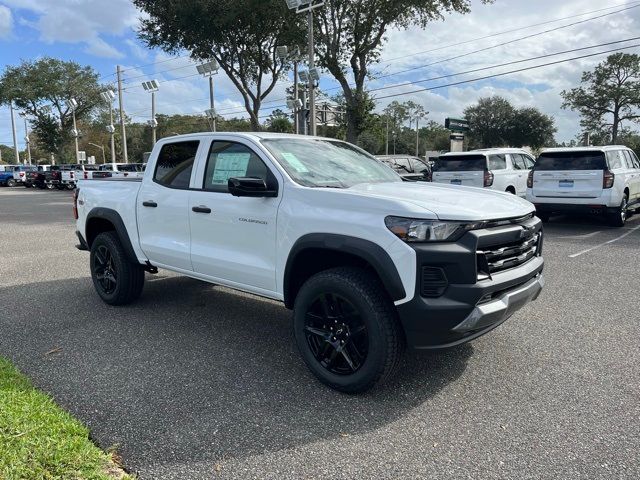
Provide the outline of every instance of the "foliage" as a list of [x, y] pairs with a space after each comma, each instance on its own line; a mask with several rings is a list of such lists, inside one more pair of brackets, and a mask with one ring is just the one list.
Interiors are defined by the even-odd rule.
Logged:
[[47, 57], [32, 61], [23, 61], [19, 66], [7, 66], [0, 80], [0, 104], [8, 104], [12, 101], [17, 108], [27, 113], [40, 147], [47, 152], [58, 153], [68, 147], [72, 140], [71, 131], [73, 127], [71, 110], [66, 106], [66, 99], [73, 98], [77, 101], [76, 116], [78, 120], [89, 118], [100, 102], [99, 92], [103, 89], [98, 82], [98, 76], [91, 67]]
[[271, 132], [286, 133], [293, 133], [294, 127], [292, 122], [289, 118], [289, 115], [279, 109], [275, 109], [269, 116], [265, 124], [267, 130]]
[[[324, 6], [316, 11], [315, 18], [316, 46], [319, 58], [319, 64], [328, 70], [340, 84], [345, 98], [346, 112], [346, 137], [349, 142], [355, 142], [366, 127], [366, 119], [364, 104], [367, 100], [364, 86], [366, 78], [371, 74], [369, 67], [378, 61], [387, 31], [392, 28], [405, 29], [415, 25], [425, 29], [430, 22], [443, 18], [444, 13], [454, 12], [468, 13], [470, 5], [470, 0], [409, 0], [395, 1], [327, 0]], [[349, 66], [349, 74], [345, 65]], [[486, 3], [492, 0], [482, 0]]]
[[580, 112], [582, 129], [598, 136], [607, 136], [606, 143], [616, 144], [624, 122], [639, 122], [640, 116], [640, 55], [623, 53], [617, 53], [607, 57], [605, 61], [596, 66], [594, 70], [582, 73], [581, 86], [561, 93], [564, 100], [563, 107]]
[[498, 96], [480, 98], [478, 104], [465, 108], [464, 115], [469, 122], [470, 128], [468, 139], [470, 148], [485, 148], [511, 146], [516, 147], [528, 146], [537, 149], [541, 147], [555, 144], [553, 137], [556, 130], [553, 118], [542, 113], [538, 109], [531, 107], [517, 109], [507, 100]]
[[288, 64], [280, 62], [276, 55], [276, 46], [302, 43], [304, 39], [303, 29], [299, 25], [301, 18], [287, 9], [284, 0], [236, 0], [232, 1], [216, 0], [134, 0], [134, 4], [148, 15], [141, 20], [139, 36], [149, 47], [159, 47], [172, 54], [184, 50], [192, 52], [193, 57], [203, 60], [215, 58], [242, 96], [254, 130], [260, 130], [259, 111], [263, 100], [273, 89], [277, 81], [289, 68]]
[[118, 478], [128, 478], [114, 464], [111, 456], [101, 451], [90, 441], [88, 429], [78, 421], [62, 410], [46, 395], [34, 389], [25, 377], [20, 374], [8, 361], [0, 358], [0, 478], [50, 479], [76, 478], [102, 480]]

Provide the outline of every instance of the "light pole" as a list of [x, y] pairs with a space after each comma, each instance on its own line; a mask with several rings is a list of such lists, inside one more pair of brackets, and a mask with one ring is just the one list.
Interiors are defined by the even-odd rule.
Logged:
[[158, 80], [150, 80], [150, 81], [141, 82], [144, 90], [151, 93], [151, 101], [152, 107], [151, 120], [148, 122], [152, 129], [152, 147], [156, 142], [156, 133], [157, 123], [155, 109], [155, 94], [159, 89]]
[[98, 145], [94, 143], [90, 142], [88, 142], [88, 144], [96, 147], [100, 149], [101, 149], [102, 153], [103, 163], [104, 165], [106, 163], [105, 150], [104, 146]]
[[299, 108], [298, 103], [300, 103], [299, 99], [298, 82], [298, 67], [299, 63], [303, 58], [300, 53], [299, 47], [295, 46], [290, 49], [286, 46], [278, 46], [276, 49], [276, 54], [282, 63], [291, 60], [293, 64], [293, 100], [291, 100], [291, 105], [296, 105], [296, 107], [289, 106], [290, 100], [287, 101], [288, 108], [292, 109], [294, 112], [294, 132], [299, 135], [299, 119], [298, 110]]
[[111, 159], [112, 163], [116, 163], [115, 142], [114, 136], [115, 132], [115, 127], [113, 124], [113, 102], [115, 98], [115, 94], [112, 90], [108, 90], [101, 93], [101, 97], [109, 106], [110, 123], [107, 127], [107, 131], [109, 132], [110, 136], [110, 141]]
[[79, 133], [77, 128], [75, 112], [78, 105], [77, 101], [73, 98], [69, 98], [66, 103], [67, 107], [72, 113], [73, 123], [73, 127], [72, 134], [74, 138], [75, 142], [75, 147], [76, 163], [80, 162], [79, 157], [79, 150], [78, 141]]
[[[208, 110], [206, 111], [212, 121], [212, 131], [216, 132], [217, 129], [216, 122], [214, 88], [213, 76], [218, 73], [219, 67], [217, 60], [213, 59], [212, 60], [196, 66], [197, 72], [201, 75], [209, 78], [209, 89], [210, 105]], [[213, 112], [210, 115], [209, 112]]]
[[15, 157], [16, 165], [20, 163], [19, 153], [18, 146], [16, 128], [15, 124], [15, 120], [13, 107], [13, 103], [14, 102], [10, 101], [10, 112], [12, 129], [14, 149], [15, 153]]
[[27, 160], [29, 165], [33, 164], [32, 163], [30, 147], [29, 129], [28, 128], [27, 116], [26, 112], [20, 112], [19, 115], [24, 118], [25, 132], [25, 141], [27, 152]]
[[314, 10], [324, 5], [325, 0], [286, 0], [287, 6], [298, 13], [308, 12], [308, 57], [309, 73], [308, 77], [309, 101], [309, 134], [315, 136], [316, 134], [316, 126], [315, 89], [315, 81], [320, 79], [315, 67], [314, 44]]
[[[419, 158], [419, 120], [422, 118], [426, 117], [429, 113], [429, 112], [422, 111], [418, 111], [415, 115], [416, 129], [416, 152], [415, 156]], [[422, 110], [421, 107], [420, 110]]]

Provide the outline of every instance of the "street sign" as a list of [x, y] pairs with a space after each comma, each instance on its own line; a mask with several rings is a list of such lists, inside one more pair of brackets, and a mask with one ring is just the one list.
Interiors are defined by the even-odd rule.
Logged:
[[457, 134], [451, 134], [450, 136], [450, 140], [455, 141], [463, 141], [464, 139], [464, 135], [460, 133], [455, 133]]
[[96, 165], [95, 156], [90, 156], [89, 158], [88, 156], [87, 163], [90, 165]]
[[445, 128], [455, 132], [465, 132], [469, 130], [469, 123], [466, 119], [446, 118], [445, 121]]

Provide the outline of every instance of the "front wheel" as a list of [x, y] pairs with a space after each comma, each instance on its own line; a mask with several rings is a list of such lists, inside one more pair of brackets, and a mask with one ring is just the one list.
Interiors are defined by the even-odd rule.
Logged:
[[144, 283], [144, 271], [141, 265], [130, 262], [116, 233], [111, 231], [99, 234], [95, 239], [91, 247], [90, 262], [91, 274], [95, 289], [104, 302], [111, 305], [124, 305], [132, 302], [140, 296]]
[[608, 216], [608, 220], [611, 225], [617, 227], [623, 227], [626, 223], [627, 218], [628, 214], [627, 210], [628, 208], [628, 199], [626, 195], [624, 195], [620, 205], [613, 213]]
[[360, 268], [340, 267], [321, 272], [313, 276], [302, 286], [295, 300], [294, 313], [294, 330], [296, 342], [304, 361], [313, 374], [323, 383], [337, 390], [350, 393], [364, 392], [392, 376], [400, 360], [404, 347], [404, 339], [393, 303], [374, 274]]

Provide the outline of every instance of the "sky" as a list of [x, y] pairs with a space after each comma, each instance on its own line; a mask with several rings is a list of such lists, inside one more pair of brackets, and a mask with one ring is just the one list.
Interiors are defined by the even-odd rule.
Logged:
[[[488, 6], [479, 0], [471, 0], [471, 12], [467, 14], [448, 14], [424, 28], [389, 31], [379, 64], [370, 67], [374, 74], [368, 85], [370, 89], [385, 88], [374, 92], [380, 111], [388, 102], [412, 100], [422, 105], [429, 113], [429, 119], [443, 124], [446, 117], [460, 117], [464, 109], [482, 97], [497, 95], [505, 97], [518, 107], [533, 106], [555, 118], [558, 141], [569, 141], [580, 132], [578, 114], [561, 108], [560, 92], [578, 85], [582, 71], [591, 69], [607, 56], [600, 55], [493, 78], [450, 86], [445, 85], [512, 70], [640, 43], [636, 40], [502, 66], [497, 65], [640, 36], [640, 1], [560, 0], [497, 0]], [[157, 79], [161, 87], [157, 95], [157, 113], [203, 114], [208, 105], [208, 83], [198, 75], [188, 54], [172, 57], [159, 50], [149, 50], [137, 37], [136, 33], [142, 14], [128, 0], [0, 0], [0, 69], [28, 60], [48, 56], [92, 66], [101, 76], [101, 83], [114, 83], [116, 64], [123, 68], [125, 112], [136, 121], [150, 120], [150, 96], [141, 86], [142, 80]], [[215, 76], [216, 110], [225, 117], [246, 116], [239, 94], [228, 78], [221, 74]], [[292, 83], [291, 78], [280, 81], [266, 102], [262, 115], [268, 115], [272, 108], [284, 108], [285, 89]], [[0, 143], [12, 145], [11, 127], [8, 106], [0, 108]], [[323, 72], [320, 87], [329, 96], [338, 92], [337, 85], [328, 72]], [[24, 123], [16, 116], [20, 149], [24, 146]], [[633, 47], [624, 52], [640, 53], [640, 48]], [[410, 93], [419, 88], [434, 88], [427, 91]], [[485, 69], [475, 73], [459, 74], [474, 69]], [[426, 81], [412, 86], [406, 82]], [[389, 98], [380, 98], [395, 94], [403, 95]]]

